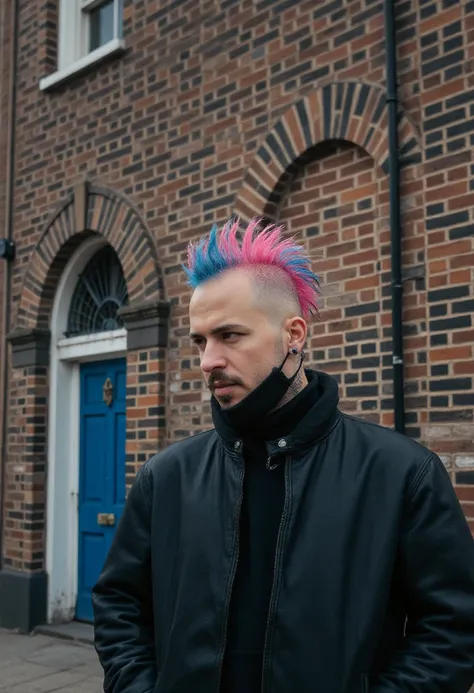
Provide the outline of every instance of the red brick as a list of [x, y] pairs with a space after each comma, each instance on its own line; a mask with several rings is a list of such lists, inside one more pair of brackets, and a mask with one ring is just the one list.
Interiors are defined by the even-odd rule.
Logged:
[[461, 330], [453, 333], [452, 338], [453, 344], [464, 344], [468, 343], [470, 344], [474, 344], [474, 330]]
[[474, 374], [474, 360], [465, 361], [457, 362], [453, 364], [453, 371], [455, 375], [465, 375]]
[[434, 362], [438, 361], [449, 362], [460, 359], [470, 358], [471, 356], [472, 350], [470, 346], [465, 346], [461, 347], [453, 347], [436, 349], [430, 350], [429, 355], [429, 359]]
[[451, 9], [439, 12], [433, 16], [426, 19], [422, 19], [419, 23], [418, 27], [421, 35], [432, 32], [450, 23], [462, 18], [462, 10], [460, 5]]

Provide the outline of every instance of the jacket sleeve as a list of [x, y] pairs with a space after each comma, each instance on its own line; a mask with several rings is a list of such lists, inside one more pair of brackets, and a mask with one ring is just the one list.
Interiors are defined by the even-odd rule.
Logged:
[[403, 647], [391, 663], [389, 670], [375, 681], [369, 693], [467, 693], [474, 680], [474, 541], [445, 468], [437, 456], [431, 453], [415, 476], [408, 493], [404, 526], [401, 537], [400, 554], [405, 592], [407, 596], [407, 624]]
[[92, 599], [94, 614], [95, 646], [105, 675], [104, 682], [104, 693], [151, 693], [154, 689], [157, 677], [156, 659], [154, 643], [150, 545], [151, 508], [146, 484], [148, 471], [145, 466], [140, 470], [128, 495], [123, 514], [116, 531], [113, 542], [100, 577], [93, 590]]

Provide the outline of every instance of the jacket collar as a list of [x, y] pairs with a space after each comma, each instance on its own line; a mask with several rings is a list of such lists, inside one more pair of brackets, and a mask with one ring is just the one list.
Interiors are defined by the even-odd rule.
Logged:
[[[317, 378], [318, 384], [313, 403], [309, 408], [298, 424], [289, 434], [277, 439], [266, 441], [268, 457], [273, 459], [281, 456], [285, 456], [306, 448], [315, 443], [327, 434], [339, 416], [338, 403], [339, 399], [337, 381], [330, 375], [309, 370], [305, 370], [309, 383]], [[240, 453], [243, 446], [243, 439], [218, 414], [213, 416], [216, 430], [228, 450]], [[214, 408], [219, 405], [214, 404]]]

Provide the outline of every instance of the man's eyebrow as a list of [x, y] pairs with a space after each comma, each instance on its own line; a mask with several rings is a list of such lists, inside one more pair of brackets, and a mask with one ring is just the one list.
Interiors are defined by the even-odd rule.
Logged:
[[[248, 329], [242, 325], [237, 323], [228, 323], [230, 324], [225, 324], [217, 327], [211, 330], [211, 335], [216, 335], [221, 334], [227, 332], [239, 331]], [[191, 332], [190, 335], [190, 339], [194, 339], [202, 337], [199, 333]]]

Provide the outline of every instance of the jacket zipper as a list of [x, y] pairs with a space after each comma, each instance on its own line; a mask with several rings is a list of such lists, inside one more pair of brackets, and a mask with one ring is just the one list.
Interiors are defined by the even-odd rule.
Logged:
[[[282, 551], [282, 530], [286, 520], [289, 503], [289, 482], [291, 471], [290, 465], [291, 459], [289, 456], [285, 460], [285, 500], [277, 537], [277, 544], [275, 554], [273, 577], [273, 581], [267, 619], [264, 648], [263, 657], [262, 676], [261, 693], [265, 693], [266, 688], [265, 683], [268, 648], [270, 629], [274, 614], [272, 612], [276, 602], [277, 594], [277, 571]], [[266, 465], [270, 471], [276, 467], [269, 465], [270, 457]]]
[[242, 463], [243, 469], [240, 480], [241, 488], [240, 496], [238, 500], [237, 509], [236, 548], [231, 574], [227, 600], [225, 605], [224, 618], [224, 626], [223, 639], [220, 660], [217, 686], [216, 693], [219, 693], [221, 686], [222, 673], [226, 647], [228, 625], [228, 621], [230, 606], [239, 557], [240, 549], [240, 518], [244, 492], [243, 487], [245, 472], [245, 467], [243, 455], [239, 455], [237, 459]]
[[278, 462], [273, 464], [271, 463], [272, 457], [270, 456], [267, 457], [266, 467], [268, 471], [272, 471], [276, 469], [279, 465], [280, 463]]

